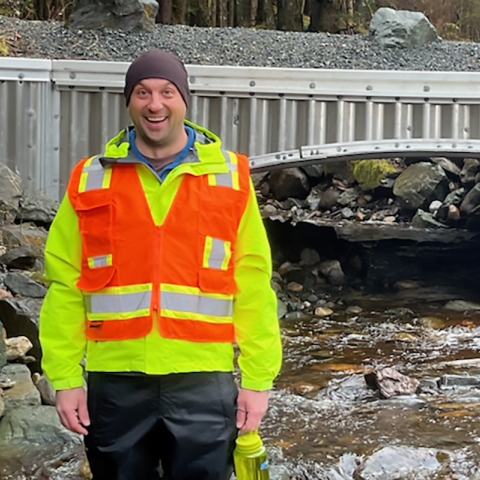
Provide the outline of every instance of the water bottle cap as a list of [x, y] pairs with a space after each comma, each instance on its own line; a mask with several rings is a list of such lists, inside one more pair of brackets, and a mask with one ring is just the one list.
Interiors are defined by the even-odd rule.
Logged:
[[257, 431], [253, 431], [239, 436], [236, 441], [236, 448], [238, 452], [246, 455], [250, 455], [255, 453], [263, 447], [263, 443]]

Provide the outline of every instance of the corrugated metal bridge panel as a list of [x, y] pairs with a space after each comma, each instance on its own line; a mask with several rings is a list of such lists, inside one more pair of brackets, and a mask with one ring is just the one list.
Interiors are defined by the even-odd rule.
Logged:
[[[296, 151], [302, 160], [303, 146], [325, 146], [319, 158], [347, 145], [352, 157], [356, 151], [367, 156], [368, 145], [385, 140], [399, 140], [399, 156], [410, 140], [424, 139], [426, 150], [432, 139], [449, 139], [441, 145], [480, 139], [480, 73], [355, 71], [205, 66], [189, 65], [188, 69], [192, 100], [188, 115], [193, 122], [201, 124], [219, 134], [227, 148], [249, 154], [256, 163], [268, 168], [275, 164], [274, 152]], [[0, 58], [0, 159], [18, 171], [31, 187], [39, 188], [56, 199], [63, 194], [71, 168], [80, 158], [100, 151], [105, 141], [127, 125], [128, 118], [122, 93], [124, 75], [129, 63], [43, 60]]]

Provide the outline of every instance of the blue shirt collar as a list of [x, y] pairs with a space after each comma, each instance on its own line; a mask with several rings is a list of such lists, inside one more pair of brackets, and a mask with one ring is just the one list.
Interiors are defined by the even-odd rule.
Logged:
[[161, 181], [164, 181], [169, 172], [173, 170], [177, 166], [178, 166], [187, 155], [189, 150], [193, 147], [195, 139], [195, 132], [193, 128], [187, 125], [183, 126], [188, 137], [187, 143], [174, 160], [162, 168], [160, 172], [156, 172], [147, 159], [138, 149], [135, 142], [136, 134], [134, 127], [129, 131], [129, 142], [131, 150], [137, 158], [139, 160], [147, 165], [151, 170], [155, 172]]

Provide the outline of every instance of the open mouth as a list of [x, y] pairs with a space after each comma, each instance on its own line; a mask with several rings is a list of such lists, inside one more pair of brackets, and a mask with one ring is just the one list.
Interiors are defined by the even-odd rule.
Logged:
[[164, 123], [167, 119], [167, 117], [166, 116], [162, 116], [160, 117], [146, 117], [146, 119], [148, 123], [156, 125]]

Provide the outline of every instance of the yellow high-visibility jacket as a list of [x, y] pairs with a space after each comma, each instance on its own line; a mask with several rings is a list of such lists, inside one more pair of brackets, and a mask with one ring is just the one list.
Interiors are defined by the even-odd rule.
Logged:
[[[81, 363], [86, 357], [86, 371], [119, 372], [142, 372], [148, 374], [163, 374], [206, 371], [234, 371], [234, 346], [229, 343], [205, 343], [163, 338], [158, 331], [157, 321], [148, 336], [138, 339], [114, 341], [89, 341], [86, 337], [86, 314], [83, 292], [75, 286], [80, 277], [81, 259], [81, 241], [77, 215], [66, 194], [50, 229], [45, 250], [45, 272], [49, 288], [40, 313], [40, 340], [42, 348], [42, 366], [55, 391], [82, 386], [84, 382]], [[269, 390], [281, 366], [281, 343], [276, 308], [276, 297], [270, 285], [271, 271], [271, 254], [264, 226], [259, 212], [254, 190], [251, 184], [249, 200], [239, 227], [236, 247], [233, 253], [237, 291], [234, 300], [233, 316], [236, 339], [240, 352], [238, 363], [241, 373], [241, 387], [254, 390]], [[196, 140], [194, 146], [196, 161], [188, 161], [188, 157], [171, 171], [163, 182], [141, 160], [135, 165], [155, 224], [162, 225], [184, 174], [218, 174], [218, 163], [209, 161], [210, 155], [202, 156], [202, 146], [207, 142], [210, 150], [216, 146], [221, 156], [221, 140], [206, 129], [185, 122], [196, 130]], [[123, 131], [106, 144], [103, 155], [107, 157], [126, 158], [129, 152], [128, 133]]]

